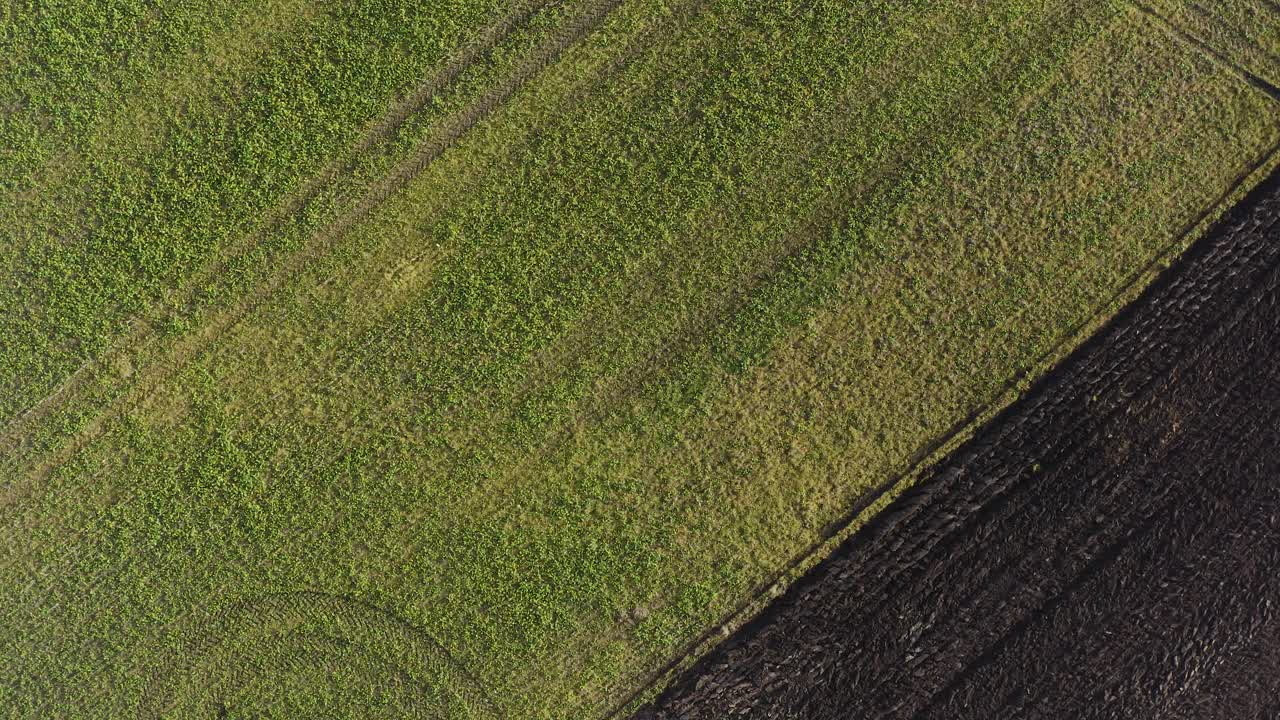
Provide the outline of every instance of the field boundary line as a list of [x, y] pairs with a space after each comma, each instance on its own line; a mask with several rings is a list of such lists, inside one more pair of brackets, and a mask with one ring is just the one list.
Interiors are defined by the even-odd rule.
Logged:
[[[983, 584], [964, 572], [968, 564], [954, 550], [982, 546], [982, 537], [992, 537], [1004, 512], [985, 512], [975, 531], [972, 522], [927, 552], [929, 557], [946, 558], [948, 575], [928, 574], [909, 559], [921, 557], [925, 551], [910, 548], [912, 539], [952, 531], [959, 524], [936, 509], [974, 516], [963, 508], [988, 502], [982, 498], [1000, 497], [1009, 481], [1026, 503], [1037, 498], [1033, 483], [1049, 488], [1052, 475], [1075, 480], [1080, 471], [1065, 476], [1062, 462], [1038, 452], [1029, 457], [1018, 449], [1033, 446], [1063, 447], [1059, 438], [1074, 443], [1082, 433], [1096, 433], [1092, 420], [1097, 410], [1128, 406], [1145, 379], [1168, 384], [1168, 357], [1186, 357], [1190, 351], [1214, 343], [1196, 328], [1233, 316], [1232, 307], [1251, 307], [1247, 321], [1254, 324], [1275, 300], [1277, 247], [1268, 240], [1278, 227], [1264, 219], [1274, 216], [1278, 175], [1273, 175], [1234, 210], [1178, 263], [1193, 272], [1173, 272], [1158, 279], [1135, 308], [1123, 310], [1104, 332], [1093, 337], [1053, 374], [1037, 382], [1030, 393], [929, 474], [928, 478], [854, 540], [841, 546], [832, 559], [797, 583], [782, 606], [771, 606], [756, 622], [678, 680], [674, 698], [697, 697], [692, 684], [701, 677], [743, 677], [732, 665], [733, 659], [750, 660], [742, 649], [758, 647], [779, 619], [803, 620], [806, 597], [834, 587], [842, 606], [838, 616], [828, 613], [819, 620], [860, 625], [872, 614], [868, 599], [920, 596], [911, 588], [923, 583], [934, 589], [947, 587], [947, 579], [963, 576], [969, 588]], [[898, 567], [902, 581], [885, 574], [874, 580], [858, 569], [877, 566]], [[908, 551], [889, 554], [874, 551], [874, 547], [890, 539], [908, 542]], [[1263, 305], [1248, 300], [1259, 284], [1273, 293]], [[1056, 421], [1065, 412], [1076, 430], [1060, 433]], [[873, 648], [859, 667], [876, 667], [880, 656]], [[1146, 451], [1141, 447], [1128, 449], [1131, 464], [1140, 462]], [[1183, 209], [1188, 216], [1198, 211], [1204, 201]], [[1159, 385], [1144, 392], [1147, 397], [1163, 393]], [[925, 598], [918, 609], [927, 613], [933, 602]], [[1069, 496], [1086, 491], [1067, 488], [1057, 491]], [[677, 705], [659, 705], [674, 717]], [[1086, 464], [1084, 470], [1097, 471], [1097, 459]], [[1212, 398], [1216, 391], [1204, 391], [1200, 398]], [[1006, 560], [1022, 561], [1013, 551]], [[1213, 289], [1212, 298], [1205, 297], [1205, 288]], [[717, 686], [732, 688], [732, 679]], [[1225, 357], [1235, 353], [1209, 350]]]
[[[1214, 337], [1221, 335], [1236, 327], [1240, 321], [1238, 316], [1242, 316], [1253, 310], [1253, 306], [1247, 303], [1253, 299], [1248, 299], [1243, 303], [1225, 309], [1220, 317], [1224, 320], [1224, 324], [1215, 330]], [[1054, 459], [1061, 454], [1068, 453], [1077, 445], [1088, 442], [1098, 437], [1098, 431], [1087, 432], [1084, 439], [1069, 445], [1061, 446], [1053, 450]], [[1260, 276], [1261, 280], [1254, 286], [1259, 286], [1275, 273], [1275, 267], [1280, 264], [1280, 260], [1269, 260]], [[1200, 358], [1204, 351], [1191, 350], [1175, 359], [1175, 363], [1194, 363]], [[1129, 406], [1116, 406], [1099, 419], [1103, 421], [1111, 419], [1122, 409]], [[1149, 382], [1137, 391], [1142, 393], [1149, 387]], [[1209, 341], [1205, 346], [1211, 346], [1214, 341]], [[1002, 493], [1002, 489], [996, 491], [996, 495]], [[987, 568], [993, 572], [999, 568]], [[1155, 382], [1161, 379], [1157, 377], [1151, 381]], [[1046, 459], [1051, 456], [1046, 455]]]
[[1154, 9], [1141, 0], [1129, 0], [1132, 6], [1141, 13], [1151, 19], [1167, 32], [1199, 51], [1203, 55], [1235, 74], [1247, 84], [1266, 95], [1274, 101], [1280, 102], [1280, 87], [1259, 76], [1204, 40], [1184, 29], [1179, 25]]
[[[1025, 105], [1028, 98], [1034, 97], [1037, 94], [1033, 92], [1031, 93], [1027, 93], [1026, 97], [1021, 98], [1017, 105]], [[339, 453], [330, 459], [329, 463], [322, 463], [321, 466], [327, 465], [337, 459], [337, 457], [341, 455], [341, 453]], [[1043, 92], [1044, 87], [1043, 84], [1040, 88]], [[1050, 85], [1053, 83], [1046, 83], [1045, 85]], [[992, 132], [998, 131], [995, 128]], [[901, 161], [898, 166], [902, 165]]]
[[[1240, 302], [1223, 309], [1219, 316], [1227, 323], [1215, 333], [1221, 335], [1240, 323], [1240, 317], [1253, 310], [1253, 305], [1257, 302], [1257, 298], [1246, 298]], [[1280, 256], [1268, 259], [1264, 257], [1264, 264], [1259, 274], [1260, 280], [1256, 282], [1255, 286], [1266, 282], [1269, 277], [1275, 274], [1275, 267], [1280, 264]], [[1180, 361], [1195, 362], [1204, 351], [1192, 350], [1176, 359]], [[1249, 260], [1254, 261], [1265, 248], [1256, 250], [1247, 249], [1240, 254], [1246, 255]], [[1157, 257], [1151, 266], [1152, 271], [1159, 269], [1162, 265]], [[1122, 290], [1112, 296], [1112, 305], [1117, 304], [1122, 292]], [[1107, 367], [1114, 367], [1123, 363], [1123, 359], [1118, 359], [1111, 362]], [[1225, 271], [1215, 267], [1213, 280]], [[1112, 418], [1118, 410], [1114, 407], [1104, 418]], [[1011, 431], [1006, 431], [998, 439], [1002, 441], [1008, 437]], [[1096, 437], [1096, 431], [1089, 431], [1088, 437]], [[1088, 323], [1088, 318], [1080, 324], [1081, 327]], [[1137, 276], [1142, 275], [1140, 270]]]
[[605, 713], [600, 720], [618, 720], [661, 683], [672, 677], [692, 661], [707, 654], [735, 629], [746, 624], [769, 604], [775, 590], [789, 585], [872, 518], [863, 516], [872, 506], [891, 501], [916, 483], [920, 477], [973, 435], [973, 430], [1007, 408], [1023, 394], [1019, 387], [1034, 377], [1043, 377], [1047, 369], [1063, 359], [1063, 349], [1081, 346], [1121, 308], [1145, 279], [1156, 276], [1185, 243], [1187, 238], [1222, 216], [1226, 203], [1236, 197], [1246, 185], [1256, 185], [1258, 176], [1280, 159], [1280, 143], [1276, 143], [1256, 161], [1245, 169], [1228, 188], [1146, 265], [1136, 272], [1081, 322], [1062, 335], [1058, 341], [1023, 371], [1014, 374], [999, 387], [988, 402], [977, 406], [974, 411], [925, 444], [911, 456], [906, 470], [889, 477], [854, 501], [850, 510], [821, 530], [818, 539], [776, 572], [766, 577], [715, 625], [689, 643], [673, 657], [650, 674], [648, 679], [611, 710]]
[[[711, 643], [707, 651], [716, 644], [715, 638], [751, 616], [779, 590], [789, 584], [788, 577], [829, 553], [829, 547], [837, 544], [863, 521], [862, 514], [871, 507], [903, 491], [898, 484], [918, 476], [948, 450], [949, 446], [964, 441], [964, 433], [1017, 398], [1009, 394], [1030, 377], [1042, 375], [1033, 371], [1068, 344], [1072, 337], [1088, 337], [1088, 328], [1105, 315], [1100, 308], [1117, 307], [1119, 302], [1139, 281], [1160, 269], [1174, 251], [1183, 244], [1183, 238], [1204, 224], [1245, 181], [1280, 157], [1280, 143], [1264, 153], [1263, 157], [1237, 178], [1219, 198], [1198, 214], [1176, 235], [1179, 239], [1159, 252], [1142, 268], [1136, 271], [1092, 313], [1060, 337], [1057, 343], [1027, 368], [1006, 380], [995, 392], [992, 401], [977, 406], [971, 413], [915, 452], [908, 461], [908, 470], [893, 475], [855, 501], [852, 510], [823, 528], [821, 537], [780, 571], [768, 577], [747, 594], [739, 609], [725, 615], [720, 623], [713, 626], [691, 644], [699, 646]], [[690, 660], [704, 655], [706, 651], [692, 650], [679, 656], [658, 671], [658, 677], [634, 692], [628, 699], [604, 716], [604, 720], [616, 718], [659, 682]]]
[[[857, 197], [890, 181], [894, 173], [905, 167], [916, 155], [907, 154], [882, 162], [878, 170], [857, 185], [835, 190], [830, 194], [817, 199], [808, 218], [799, 221], [800, 229], [785, 233], [794, 240], [790, 250], [770, 260], [770, 268], [757, 274], [753, 288], [767, 282], [778, 269], [786, 268], [787, 262], [811, 245], [806, 239], [828, 227], [830, 218], [821, 213], [838, 213], [851, 197]], [[685, 324], [682, 333], [675, 339], [661, 344], [633, 367], [639, 369], [640, 378], [619, 379], [615, 386], [621, 386], [621, 392], [608, 397], [585, 409], [578, 417], [579, 424], [586, 424], [607, 415], [619, 401], [638, 392], [638, 386], [654, 378], [661, 370], [657, 361], [672, 354], [688, 350], [715, 325], [723, 323], [725, 312], [732, 312], [733, 297], [727, 297], [730, 305], [721, 312], [705, 313]], [[568, 431], [559, 431], [528, 452], [529, 457], [523, 465], [504, 473], [504, 477], [520, 475], [542, 455], [553, 453], [572, 437]], [[1027, 106], [1053, 86], [1053, 79], [1047, 79], [1011, 101], [1011, 107], [1017, 108], [1013, 116], [1020, 116]], [[994, 123], [984, 132], [980, 130], [964, 144], [964, 148], [988, 140], [1004, 126]], [[954, 105], [972, 106], [979, 98], [976, 91], [956, 97]], [[1069, 13], [1063, 12], [1046, 20], [1040, 32], [1046, 33], [1043, 27], [1060, 27], [1052, 23], [1069, 18]], [[972, 81], [972, 88], [984, 87], [982, 83], [990, 80], [990, 74]], [[729, 295], [750, 296], [750, 290]], [[1029, 40], [1018, 49], [1032, 46], [1033, 41]], [[916, 148], [920, 143], [912, 142], [903, 144]], [[922, 129], [917, 135], [927, 134], [927, 129]]]
[[[906, 165], [910, 158], [900, 155], [881, 164], [880, 172], [876, 173], [857, 186], [834, 191], [825, 197], [821, 197], [815, 201], [813, 213], [819, 213], [823, 205], [833, 205], [838, 208], [841, 199], [848, 195], [856, 195], [859, 189], [866, 185], [875, 186], [887, 181], [890, 175]], [[687, 348], [699, 335], [695, 334], [684, 338], [686, 342], [671, 342], [663, 343], [660, 348], [648, 354], [637, 367], [644, 368], [640, 382], [654, 377], [660, 369], [654, 362], [681, 348]], [[531, 448], [528, 454], [530, 459], [520, 466], [503, 474], [504, 481], [521, 473], [542, 454], [555, 451], [555, 447], [561, 447], [571, 436], [567, 430], [562, 429], [540, 443], [537, 447]], [[578, 418], [586, 422], [598, 419], [609, 412], [613, 405], [609, 402], [601, 402], [593, 409], [589, 408]], [[973, 79], [972, 86], [974, 92], [962, 94], [955, 99], [955, 104], [962, 105], [967, 101], [972, 105], [978, 98], [977, 90], [988, 77], [984, 76]], [[825, 223], [813, 219], [811, 215], [809, 220], [800, 220], [803, 230], [786, 233], [790, 236], [803, 236], [807, 238], [811, 229], [826, 227]], [[773, 264], [778, 267], [785, 265], [786, 259], [794, 256], [796, 251], [808, 246], [807, 242], [802, 241], [786, 255], [776, 259]], [[704, 331], [721, 322], [721, 314], [711, 314], [711, 321], [695, 324]], [[629, 390], [623, 392], [624, 397], [633, 394], [638, 381], [627, 383]], [[1051, 22], [1069, 17], [1065, 12], [1049, 20]], [[1032, 44], [1031, 39], [1016, 48], [1024, 49]], [[924, 127], [916, 135], [924, 135], [929, 130]], [[1027, 37], [1036, 37], [1037, 30], [1032, 30]], [[1017, 105], [1021, 106], [1026, 97], [1020, 96]], [[761, 282], [767, 280], [768, 273], [764, 273], [761, 278]], [[910, 147], [915, 147], [917, 143], [903, 143]], [[986, 137], [986, 134], [979, 133], [979, 137]], [[748, 292], [736, 294], [750, 295]], [[1046, 31], [1040, 29], [1041, 35]]]
[[[482, 35], [480, 39], [458, 53], [427, 81], [419, 84], [404, 99], [394, 102], [383, 115], [368, 122], [366, 128], [340, 158], [332, 160], [304, 181], [265, 214], [252, 230], [247, 230], [239, 242], [231, 243], [186, 281], [186, 287], [178, 292], [177, 304], [189, 307], [200, 291], [200, 287], [215, 277], [228, 263], [300, 212], [331, 184], [354, 169], [360, 157], [378, 143], [391, 137], [410, 118], [425, 109], [431, 98], [452, 84], [479, 58], [490, 52], [520, 27], [555, 0], [528, 0]], [[0, 433], [0, 450], [12, 450], [26, 423], [38, 421], [52, 412], [58, 399], [77, 390], [91, 369], [105, 367], [111, 357], [132, 357], [140, 345], [147, 346], [158, 339], [156, 329], [145, 316], [148, 311], [159, 311], [164, 303], [162, 298], [125, 322], [125, 331], [101, 354], [88, 358], [62, 381], [53, 391], [15, 415]], [[337, 198], [339, 205], [345, 199]]]

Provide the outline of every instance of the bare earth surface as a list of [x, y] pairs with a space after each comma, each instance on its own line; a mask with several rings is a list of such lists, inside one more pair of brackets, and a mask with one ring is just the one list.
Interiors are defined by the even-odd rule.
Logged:
[[688, 672], [639, 718], [1136, 718], [1280, 718], [1280, 302], [1280, 174], [1273, 174], [1132, 306], [1016, 403], [746, 627]]

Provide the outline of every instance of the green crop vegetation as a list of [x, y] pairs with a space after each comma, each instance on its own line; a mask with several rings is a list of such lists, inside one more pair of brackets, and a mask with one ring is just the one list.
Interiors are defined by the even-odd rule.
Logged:
[[1275, 86], [1280, 84], [1280, 35], [1276, 31], [1276, 17], [1280, 12], [1273, 3], [1259, 2], [1252, 0], [1226, 0], [1210, 4], [1200, 3], [1189, 0], [1154, 0], [1148, 6], [1179, 31], [1185, 33], [1191, 41], [1202, 43], [1225, 61], [1259, 77]]
[[[1216, 58], [1183, 35], [1198, 32], [1169, 2], [1142, 8], [1112, 0], [921, 2], [574, 0], [518, 3], [364, 1], [311, 7], [284, 0], [207, 7], [161, 2], [25, 7], [5, 16], [0, 206], [8, 219], [0, 307], [0, 512], [6, 537], [0, 557], [0, 704], [18, 716], [605, 718], [702, 636], [775, 585], [872, 488], [913, 474], [1076, 344], [1275, 162], [1280, 123], [1275, 101], [1241, 74], [1267, 71], [1225, 44]], [[1267, 39], [1278, 23], [1244, 1], [1224, 4], [1222, 23]]]

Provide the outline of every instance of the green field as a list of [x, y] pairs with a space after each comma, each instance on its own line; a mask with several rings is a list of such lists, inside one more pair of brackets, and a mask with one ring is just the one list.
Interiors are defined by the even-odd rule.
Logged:
[[10, 717], [284, 717], [603, 718], [624, 713], [879, 507], [851, 514], [859, 499], [887, 482], [898, 491], [1099, 325], [1280, 159], [1280, 10], [1271, 0], [1227, 0], [1210, 11], [1188, 0], [959, 0], [955, 2], [795, 0], [493, 0], [14, 2], [0, 11], [0, 650], [0, 705]]

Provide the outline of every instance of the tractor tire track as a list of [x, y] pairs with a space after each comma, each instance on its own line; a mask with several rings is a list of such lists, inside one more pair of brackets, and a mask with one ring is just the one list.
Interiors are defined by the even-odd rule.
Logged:
[[[187, 282], [187, 288], [178, 303], [188, 310], [197, 299], [200, 288], [217, 278], [234, 258], [251, 249], [302, 211], [341, 178], [351, 176], [363, 155], [369, 152], [379, 143], [390, 139], [415, 115], [426, 109], [433, 98], [453, 85], [466, 70], [526, 24], [539, 12], [551, 4], [552, 0], [538, 0], [523, 3], [493, 26], [428, 80], [415, 88], [402, 100], [394, 104], [387, 113], [371, 124], [341, 159], [334, 160], [308, 179], [281, 204], [269, 211], [257, 228], [222, 252]], [[18, 449], [22, 439], [32, 425], [47, 417], [65, 402], [71, 402], [95, 373], [110, 366], [116, 359], [137, 356], [140, 350], [159, 340], [159, 329], [143, 317], [136, 317], [129, 321], [127, 330], [102, 356], [87, 359], [52, 392], [15, 416], [0, 435], [0, 452], [8, 454]], [[347, 199], [340, 198], [336, 201], [340, 208]]]
[[[646, 43], [642, 41], [629, 44], [623, 55], [613, 57], [601, 71], [607, 76], [621, 70]], [[598, 6], [588, 19], [593, 21], [596, 26], [603, 21], [610, 11], [622, 2], [612, 2], [605, 4], [610, 7], [601, 13], [602, 6]], [[345, 454], [342, 450], [325, 458], [310, 468], [307, 472], [315, 472], [339, 460]], [[86, 585], [81, 586], [81, 590], [87, 590], [94, 587], [109, 574], [109, 563], [102, 571], [90, 579]], [[53, 564], [62, 565], [73, 560], [78, 554], [75, 549], [75, 543], [69, 543], [72, 549]], [[705, 7], [705, 0], [695, 0], [687, 5], [685, 11], [692, 12], [697, 8]], [[590, 32], [590, 27], [583, 28], [585, 23], [580, 20], [576, 25], [577, 31], [582, 38]], [[347, 372], [354, 371], [354, 367], [333, 373], [334, 377], [329, 384], [330, 385]], [[598, 82], [592, 82], [585, 88], [579, 88], [583, 93], [598, 86]], [[96, 475], [89, 479], [95, 481], [103, 479]], [[138, 400], [138, 405], [146, 401], [146, 396]], [[644, 38], [649, 39], [652, 33], [646, 33]], [[581, 92], [575, 92], [572, 97], [578, 97]], [[34, 582], [26, 590], [30, 591], [34, 586]], [[257, 404], [271, 400], [267, 398]]]
[[[216, 343], [217, 339], [241, 322], [299, 271], [301, 267], [419, 174], [478, 123], [518, 91], [526, 82], [556, 61], [563, 52], [594, 30], [622, 0], [606, 0], [569, 23], [565, 29], [524, 62], [513, 74], [474, 103], [447, 121], [435, 136], [424, 141], [417, 150], [376, 183], [346, 212], [313, 236], [303, 248], [293, 254], [264, 282], [242, 301], [220, 312], [194, 336], [175, 346], [163, 362], [156, 362], [149, 373], [140, 374], [133, 387], [36, 468], [22, 485], [29, 487], [38, 484], [58, 465], [86, 447], [104, 433], [112, 420], [139, 406], [154, 394], [158, 388]], [[22, 500], [8, 497], [5, 506], [12, 506]], [[18, 482], [5, 489], [7, 495], [13, 495]]]

